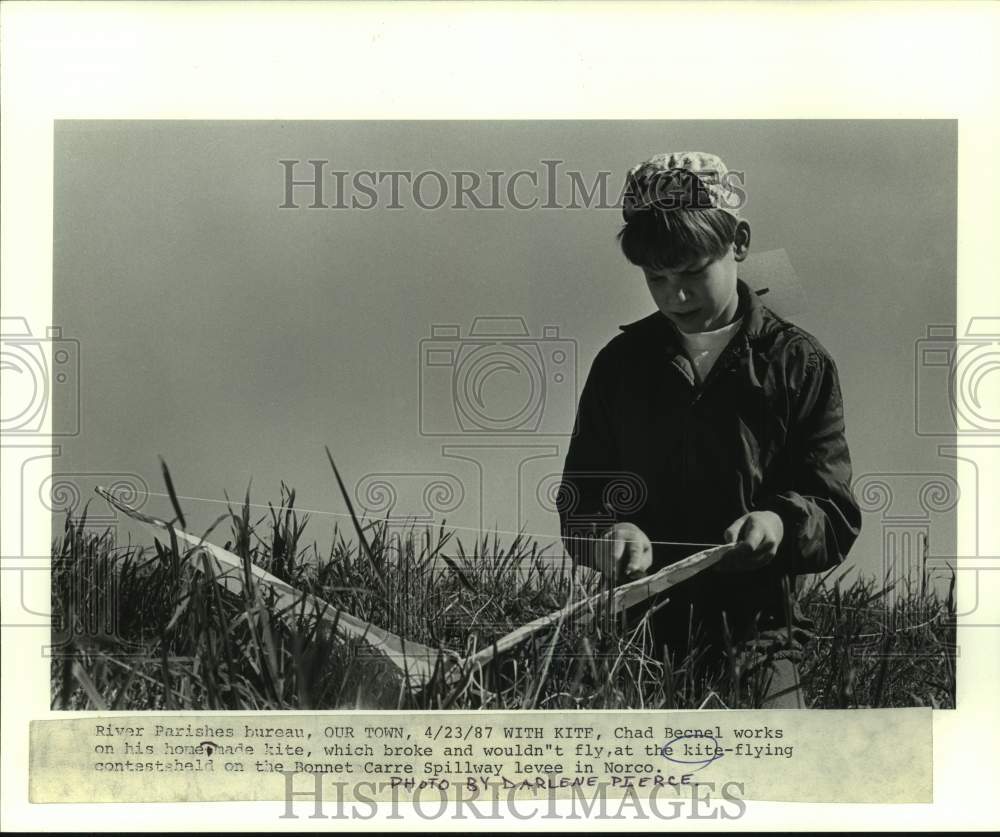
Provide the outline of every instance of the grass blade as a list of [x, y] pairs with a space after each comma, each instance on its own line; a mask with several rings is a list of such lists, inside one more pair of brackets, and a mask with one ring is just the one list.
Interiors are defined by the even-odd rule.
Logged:
[[368, 560], [380, 587], [380, 591], [383, 595], [387, 595], [387, 583], [382, 569], [374, 555], [355, 512], [348, 493], [332, 457], [330, 450], [327, 446], [325, 450], [344, 500], [346, 504], [352, 521], [354, 525], [365, 555]]

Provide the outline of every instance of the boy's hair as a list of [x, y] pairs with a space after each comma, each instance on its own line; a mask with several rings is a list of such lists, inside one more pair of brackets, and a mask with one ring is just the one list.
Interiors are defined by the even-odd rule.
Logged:
[[734, 242], [739, 219], [729, 212], [714, 208], [664, 211], [651, 207], [643, 211], [637, 211], [616, 235], [624, 256], [634, 265], [657, 270], [672, 269], [698, 262], [707, 257], [717, 259], [724, 255]]

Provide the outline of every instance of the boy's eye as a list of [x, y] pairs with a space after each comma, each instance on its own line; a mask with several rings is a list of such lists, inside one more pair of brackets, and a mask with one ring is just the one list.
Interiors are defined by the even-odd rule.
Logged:
[[[704, 273], [706, 265], [700, 265], [690, 269], [673, 271], [672, 274], [673, 276], [687, 280], [700, 278]], [[647, 273], [647, 279], [651, 282], [658, 282], [668, 280], [669, 274], [659, 274]]]
[[704, 271], [707, 265], [700, 265], [680, 272], [680, 275], [687, 277], [695, 277], [701, 275]]

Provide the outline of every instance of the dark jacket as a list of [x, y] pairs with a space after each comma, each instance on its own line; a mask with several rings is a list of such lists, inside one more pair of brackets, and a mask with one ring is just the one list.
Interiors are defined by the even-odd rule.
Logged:
[[[721, 543], [726, 527], [751, 510], [772, 510], [782, 518], [785, 533], [775, 561], [763, 569], [739, 575], [705, 572], [674, 589], [661, 621], [664, 632], [685, 630], [692, 613], [703, 621], [708, 636], [719, 636], [720, 612], [725, 611], [735, 638], [747, 633], [756, 615], [763, 626], [785, 624], [781, 577], [820, 572], [841, 563], [860, 532], [861, 513], [851, 490], [852, 470], [845, 434], [841, 391], [834, 361], [814, 337], [768, 310], [742, 280], [738, 281], [742, 326], [715, 364], [703, 384], [699, 385], [673, 324], [659, 311], [628, 325], [597, 354], [581, 395], [574, 431], [567, 454], [559, 499], [562, 533], [571, 556], [586, 563], [587, 538], [604, 531], [614, 522], [634, 522], [654, 541]], [[655, 546], [652, 572], [700, 548]]]

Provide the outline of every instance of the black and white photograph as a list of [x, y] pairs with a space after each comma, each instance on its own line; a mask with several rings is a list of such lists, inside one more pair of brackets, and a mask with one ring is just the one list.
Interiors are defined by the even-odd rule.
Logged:
[[392, 122], [58, 122], [55, 127], [54, 316], [70, 348], [71, 378], [53, 389], [55, 424], [75, 428], [45, 489], [53, 507], [54, 709], [559, 709], [955, 707], [955, 462], [937, 449], [955, 433], [940, 360], [962, 349], [955, 332], [956, 132], [955, 121], [441, 121]]
[[0, 608], [3, 735], [0, 828], [20, 831], [499, 830], [997, 830], [987, 791], [997, 785], [999, 654], [1000, 296], [995, 273], [998, 7], [982, 2], [423, 1], [229, 2], [13, 0], [0, 4]]

